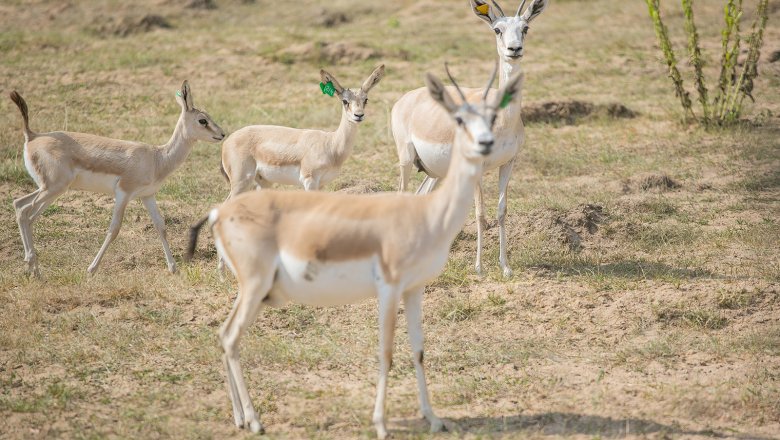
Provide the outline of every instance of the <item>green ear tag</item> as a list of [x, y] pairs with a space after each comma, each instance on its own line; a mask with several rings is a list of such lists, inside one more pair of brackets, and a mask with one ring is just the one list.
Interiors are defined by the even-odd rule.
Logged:
[[509, 93], [505, 93], [499, 106], [502, 109], [506, 108], [510, 103], [512, 101], [513, 95], [514, 94]]
[[176, 92], [176, 96], [181, 97], [182, 97], [182, 96], [181, 92], [177, 90]]
[[322, 91], [322, 93], [332, 97], [334, 94], [336, 90], [331, 81], [330, 80], [327, 84], [320, 82], [320, 87]]

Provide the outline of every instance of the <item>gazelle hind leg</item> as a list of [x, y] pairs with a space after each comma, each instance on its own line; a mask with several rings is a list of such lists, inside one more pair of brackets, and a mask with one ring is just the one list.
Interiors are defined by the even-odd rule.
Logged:
[[[226, 366], [227, 382], [229, 392], [233, 392], [232, 396], [237, 395], [243, 414], [243, 427], [249, 429], [255, 433], [263, 432], [263, 427], [253, 406], [246, 384], [244, 380], [239, 358], [239, 344], [241, 337], [254, 321], [262, 307], [262, 302], [270, 290], [273, 280], [272, 270], [266, 273], [262, 273], [261, 278], [252, 280], [246, 285], [242, 285], [233, 310], [223, 325], [220, 331], [220, 338], [224, 351], [224, 362]], [[234, 418], [237, 424], [242, 421], [240, 417], [234, 413]], [[236, 403], [232, 398], [235, 412]]]
[[497, 218], [499, 226], [499, 242], [500, 248], [499, 261], [503, 271], [504, 278], [510, 278], [512, 274], [512, 270], [509, 266], [507, 256], [507, 243], [505, 225], [505, 221], [507, 209], [507, 190], [510, 177], [511, 177], [514, 161], [513, 159], [499, 167], [499, 197]]
[[404, 300], [406, 319], [407, 317], [407, 327], [418, 386], [418, 393], [421, 413], [428, 420], [431, 425], [431, 432], [440, 432], [444, 427], [442, 420], [435, 415], [430, 404], [430, 396], [427, 387], [423, 363], [424, 359], [424, 347], [423, 349], [424, 338], [422, 326], [422, 302], [424, 287], [406, 292]]
[[17, 219], [24, 244], [26, 240], [25, 260], [28, 264], [27, 272], [39, 278], [40, 272], [37, 260], [37, 255], [34, 248], [32, 232], [32, 225], [39, 215], [60, 195], [66, 190], [60, 189], [55, 190], [46, 188], [48, 189], [41, 189], [32, 200], [31, 202], [24, 206], [21, 206], [17, 212]]
[[40, 188], [31, 193], [14, 200], [13, 203], [16, 218], [19, 229], [24, 251], [24, 261], [28, 261], [29, 250], [31, 245], [26, 230], [22, 226], [22, 213], [30, 210], [24, 208], [30, 204], [41, 191]]
[[157, 205], [154, 196], [153, 196], [142, 199], [142, 201], [152, 220], [153, 224], [159, 235], [161, 240], [168, 269], [170, 273], [175, 273], [177, 269], [175, 261], [173, 258], [167, 238], [165, 223]]

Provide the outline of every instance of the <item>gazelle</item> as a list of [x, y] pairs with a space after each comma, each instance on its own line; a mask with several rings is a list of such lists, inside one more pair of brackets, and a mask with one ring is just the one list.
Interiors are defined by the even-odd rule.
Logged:
[[37, 134], [30, 129], [27, 104], [15, 90], [9, 95], [22, 114], [25, 140], [24, 160], [27, 171], [38, 186], [34, 192], [14, 200], [13, 204], [19, 226], [29, 273], [40, 275], [32, 233], [32, 223], [55, 199], [71, 188], [115, 195], [115, 203], [107, 236], [88, 270], [90, 274], [96, 271], [105, 252], [120, 230], [126, 205], [133, 199], [140, 198], [161, 238], [168, 269], [173, 274], [177, 269], [167, 241], [164, 220], [156, 204], [155, 195], [166, 177], [184, 161], [196, 141], [218, 142], [224, 138], [223, 130], [204, 112], [195, 108], [188, 82], [184, 82], [176, 98], [182, 110], [171, 139], [163, 146], [153, 146], [137, 142], [111, 139], [90, 134], [57, 131]]
[[336, 95], [342, 102], [342, 117], [338, 128], [335, 132], [264, 125], [247, 126], [229, 135], [222, 147], [222, 167], [231, 187], [228, 199], [256, 187], [267, 187], [274, 183], [300, 186], [307, 190], [317, 190], [331, 181], [336, 177], [343, 163], [351, 153], [356, 137], [358, 124], [364, 120], [369, 91], [383, 78], [385, 65], [379, 65], [358, 90], [344, 89], [334, 76], [323, 70], [319, 71], [323, 84], [332, 83]]
[[[422, 87], [407, 93], [399, 99], [393, 107], [391, 115], [393, 136], [396, 143], [400, 168], [399, 191], [406, 191], [414, 164], [428, 175], [417, 191], [424, 193], [432, 190], [439, 179], [447, 174], [456, 128], [450, 117], [429, 96]], [[469, 0], [473, 12], [487, 23], [496, 35], [496, 45], [501, 65], [499, 83], [499, 88], [521, 70], [520, 62], [523, 55], [525, 38], [531, 22], [546, 8], [549, 0], [532, 0], [526, 11], [522, 12], [526, 0], [521, 4], [514, 16], [506, 16], [500, 6], [493, 0], [493, 7], [480, 0]], [[499, 167], [499, 186], [498, 219], [500, 250], [499, 261], [505, 277], [510, 277], [512, 272], [508, 264], [505, 222], [507, 204], [506, 193], [515, 159], [524, 140], [524, 129], [521, 117], [521, 98], [512, 101], [498, 118], [493, 129], [496, 140], [495, 151], [484, 163], [484, 172]], [[479, 274], [482, 268], [482, 243], [483, 231], [486, 226], [482, 196], [481, 178], [474, 193], [477, 222], [477, 250], [475, 268]], [[483, 91], [479, 89], [463, 89], [464, 96], [471, 102], [478, 99]]]
[[[487, 93], [496, 75], [495, 70], [481, 104], [456, 103], [439, 80], [429, 74], [426, 79], [427, 87], [433, 98], [457, 124], [449, 174], [437, 191], [421, 196], [405, 194], [354, 195], [314, 192], [251, 191], [229, 200], [191, 228], [188, 259], [195, 249], [198, 231], [208, 219], [218, 251], [238, 280], [239, 292], [230, 314], [220, 329], [219, 336], [223, 347], [228, 389], [236, 425], [258, 432], [263, 429], [250, 398], [239, 361], [239, 342], [264, 306], [280, 307], [290, 301], [316, 306], [342, 305], [376, 297], [379, 305], [379, 375], [373, 420], [379, 439], [386, 438], [385, 401], [388, 372], [391, 365], [394, 332], [400, 301], [404, 301], [418, 387], [421, 412], [430, 423], [433, 433], [444, 427], [431, 408], [423, 365], [422, 300], [425, 285], [441, 273], [445, 265], [451, 244], [466, 220], [474, 189], [482, 174], [483, 163], [492, 159], [494, 140], [491, 128], [503, 98], [488, 100]], [[512, 99], [520, 88], [520, 75], [508, 79], [497, 96]]]

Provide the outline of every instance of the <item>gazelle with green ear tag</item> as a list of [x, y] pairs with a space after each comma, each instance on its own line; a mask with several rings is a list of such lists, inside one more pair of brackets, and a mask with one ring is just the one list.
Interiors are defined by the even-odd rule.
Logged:
[[462, 228], [469, 210], [474, 189], [482, 175], [484, 163], [492, 160], [495, 142], [491, 127], [500, 113], [501, 95], [517, 96], [519, 79], [511, 78], [492, 99], [485, 92], [480, 103], [457, 102], [437, 78], [427, 75], [426, 84], [432, 100], [456, 125], [449, 173], [435, 192], [421, 196], [395, 193], [352, 195], [337, 193], [263, 190], [244, 193], [222, 204], [192, 228], [187, 259], [194, 253], [199, 229], [208, 221], [212, 230], [218, 252], [237, 279], [239, 291], [233, 307], [219, 331], [228, 392], [236, 426], [260, 433], [263, 427], [252, 403], [239, 360], [239, 342], [264, 307], [281, 307], [290, 302], [316, 306], [336, 306], [377, 298], [379, 310], [379, 373], [373, 419], [378, 438], [387, 438], [385, 407], [388, 376], [391, 364], [396, 321], [401, 300], [404, 305], [418, 388], [421, 413], [428, 421], [433, 432], [443, 429], [443, 422], [432, 411], [423, 364], [422, 300], [425, 286], [443, 271], [453, 241]]
[[336, 177], [343, 163], [351, 153], [355, 141], [358, 125], [364, 120], [369, 91], [381, 80], [385, 72], [384, 65], [380, 65], [369, 76], [358, 90], [345, 89], [334, 76], [324, 70], [320, 71], [322, 81], [320, 88], [324, 94], [337, 97], [341, 101], [342, 112], [341, 121], [336, 132], [265, 125], [255, 125], [242, 128], [228, 136], [222, 147], [222, 169], [230, 184], [231, 189], [228, 199], [256, 187], [268, 187], [273, 184], [296, 185], [308, 190], [318, 190]]
[[[414, 166], [428, 174], [417, 192], [426, 193], [433, 189], [439, 179], [447, 175], [456, 128], [456, 124], [431, 99], [422, 87], [407, 93], [397, 101], [392, 110], [392, 130], [398, 153], [400, 169], [399, 190], [405, 192]], [[514, 15], [507, 16], [495, 0], [490, 6], [483, 0], [469, 0], [470, 7], [473, 13], [486, 22], [495, 36], [500, 65], [499, 88], [508, 84], [511, 79], [522, 83], [521, 62], [530, 23], [548, 6], [549, 0], [532, 0], [523, 12], [527, 0], [524, 0]], [[518, 97], [504, 102], [507, 106], [495, 123], [494, 132], [496, 140], [495, 153], [484, 165], [485, 172], [499, 167], [499, 188], [498, 219], [500, 248], [499, 261], [505, 277], [511, 276], [511, 270], [508, 264], [505, 220], [507, 205], [506, 193], [515, 159], [524, 141], [524, 129], [521, 117], [521, 107], [520, 86], [517, 86]], [[475, 267], [478, 273], [482, 270], [482, 243], [483, 231], [487, 224], [482, 198], [482, 186], [480, 181], [475, 190], [474, 196], [477, 220], [477, 251]], [[481, 99], [482, 89], [463, 88], [463, 94], [470, 103]]]
[[10, 96], [22, 114], [25, 140], [24, 157], [27, 171], [40, 188], [13, 201], [29, 272], [39, 275], [36, 251], [33, 245], [32, 222], [58, 197], [70, 189], [83, 190], [114, 195], [115, 203], [108, 233], [101, 248], [88, 269], [89, 274], [96, 271], [105, 252], [120, 230], [125, 209], [131, 200], [141, 198], [161, 239], [168, 268], [172, 274], [177, 269], [167, 241], [164, 220], [156, 204], [155, 195], [164, 181], [187, 157], [196, 141], [218, 142], [226, 136], [208, 114], [194, 107], [189, 84], [185, 80], [180, 91], [176, 91], [176, 99], [181, 107], [181, 112], [171, 139], [161, 147], [130, 141], [111, 139], [90, 134], [66, 132], [35, 133], [30, 129], [27, 104], [15, 90]]

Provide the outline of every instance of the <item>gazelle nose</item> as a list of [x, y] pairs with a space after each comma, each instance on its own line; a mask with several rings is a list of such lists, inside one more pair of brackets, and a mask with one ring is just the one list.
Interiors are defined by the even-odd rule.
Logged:
[[515, 53], [522, 51], [522, 45], [518, 43], [516, 44], [512, 44], [507, 47], [508, 50]]

